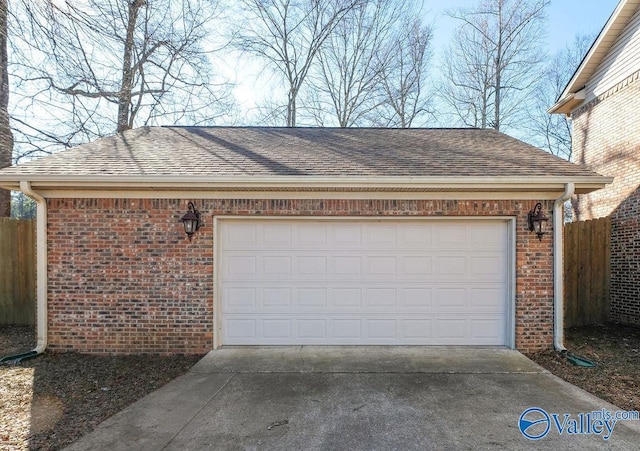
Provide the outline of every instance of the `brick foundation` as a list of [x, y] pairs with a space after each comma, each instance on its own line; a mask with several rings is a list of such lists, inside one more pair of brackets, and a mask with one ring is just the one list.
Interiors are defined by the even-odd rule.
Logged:
[[[48, 205], [49, 301], [49, 345], [51, 349], [96, 353], [205, 353], [213, 348], [213, 215], [296, 216], [343, 216], [360, 217], [383, 216], [510, 216], [516, 218], [516, 310], [515, 315], [516, 347], [525, 353], [551, 347], [553, 339], [553, 252], [551, 235], [541, 241], [527, 228], [526, 217], [534, 202], [528, 201], [348, 200], [198, 200], [197, 205], [203, 215], [205, 226], [188, 242], [179, 219], [186, 210], [187, 201], [172, 199], [153, 200], [131, 199], [50, 199]], [[544, 211], [551, 215], [552, 204], [543, 201]]]

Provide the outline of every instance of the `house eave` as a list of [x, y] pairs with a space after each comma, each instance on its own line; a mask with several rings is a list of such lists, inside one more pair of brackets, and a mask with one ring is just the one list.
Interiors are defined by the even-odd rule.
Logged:
[[626, 23], [633, 14], [640, 3], [640, 0], [622, 0], [618, 4], [578, 67], [558, 99], [557, 103], [549, 109], [549, 113], [558, 113], [571, 114], [572, 110], [564, 102], [571, 104], [571, 94], [579, 92], [584, 87], [594, 74], [598, 67], [622, 32]]
[[564, 114], [570, 116], [573, 111], [586, 99], [586, 91], [584, 88], [579, 91], [574, 93], [570, 93], [560, 100], [547, 111], [550, 114]]
[[136, 177], [114, 176], [58, 176], [32, 175], [6, 176], [0, 177], [0, 187], [13, 190], [19, 190], [21, 181], [29, 181], [32, 187], [52, 198], [55, 192], [85, 191], [188, 192], [200, 191], [233, 192], [423, 192], [562, 192], [566, 182], [573, 182], [576, 186], [576, 193], [586, 193], [599, 189], [612, 182], [612, 178], [599, 176], [499, 177], [381, 177], [347, 176], [324, 177], [306, 176], [171, 176], [146, 176]]

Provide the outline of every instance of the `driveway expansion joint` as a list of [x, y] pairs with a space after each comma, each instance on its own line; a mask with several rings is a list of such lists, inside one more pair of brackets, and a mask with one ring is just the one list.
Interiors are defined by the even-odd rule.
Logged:
[[220, 387], [202, 407], [193, 414], [189, 420], [185, 422], [183, 426], [173, 435], [161, 449], [164, 450], [178, 437], [193, 420], [207, 408], [218, 395], [236, 375], [236, 373], [231, 373], [230, 377], [226, 379], [224, 383]]

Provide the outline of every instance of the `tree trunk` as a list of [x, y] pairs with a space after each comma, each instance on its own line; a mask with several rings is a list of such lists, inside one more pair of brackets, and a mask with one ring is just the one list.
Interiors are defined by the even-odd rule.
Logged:
[[[8, 109], [9, 92], [8, 73], [7, 31], [8, 0], [0, 0], [0, 168], [11, 166], [13, 147], [13, 136], [10, 127]], [[10, 191], [4, 189], [0, 189], [0, 217], [9, 217], [11, 213], [11, 195]]]
[[139, 9], [146, 4], [146, 0], [133, 0], [129, 5], [129, 9], [126, 38], [124, 46], [122, 77], [120, 93], [118, 101], [117, 132], [119, 133], [131, 129], [133, 125], [130, 116], [131, 103], [133, 86], [133, 76], [132, 59], [134, 47], [134, 35]]
[[487, 97], [488, 89], [485, 82], [485, 87], [482, 92], [482, 101], [481, 108], [480, 123], [480, 127], [481, 129], [485, 129], [487, 124], [488, 106], [488, 102], [489, 102]]
[[500, 122], [501, 90], [501, 71], [499, 66], [501, 63], [499, 56], [496, 60], [496, 64], [495, 91], [494, 121], [493, 128], [498, 131], [500, 130]]
[[505, 32], [503, 21], [503, 5], [502, 0], [498, 1], [498, 36], [495, 61], [495, 75], [494, 120], [493, 128], [498, 131], [500, 130], [501, 98], [502, 61], [503, 43], [503, 36]]
[[296, 127], [296, 111], [297, 107], [296, 104], [297, 90], [292, 88], [289, 93], [287, 109], [287, 127]]

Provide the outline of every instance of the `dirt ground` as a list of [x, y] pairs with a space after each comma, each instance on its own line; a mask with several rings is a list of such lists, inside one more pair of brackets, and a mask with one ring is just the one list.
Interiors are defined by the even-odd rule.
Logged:
[[[115, 413], [187, 371], [203, 356], [160, 356], [156, 355], [102, 356], [48, 352], [41, 356], [13, 365], [0, 365], [0, 450], [58, 450], [69, 444]], [[590, 359], [598, 365], [594, 368], [576, 367], [556, 352], [550, 350], [527, 356], [554, 374], [626, 410], [640, 410], [640, 328], [608, 324], [566, 330], [565, 344], [572, 353]], [[0, 326], [0, 357], [30, 350], [34, 347], [33, 327]]]
[[[203, 356], [161, 356], [157, 355], [107, 356], [85, 355], [73, 353], [48, 353], [15, 365], [0, 365], [0, 450], [59, 450], [95, 428], [98, 424], [127, 406], [182, 374]], [[34, 348], [33, 327], [0, 326], [0, 357], [27, 351]]]
[[625, 410], [640, 410], [640, 328], [613, 324], [606, 324], [567, 329], [565, 333], [565, 347], [573, 354], [589, 359], [598, 365], [594, 368], [587, 368], [574, 365], [557, 352], [550, 350], [528, 355], [528, 357], [554, 374], [571, 383]]

